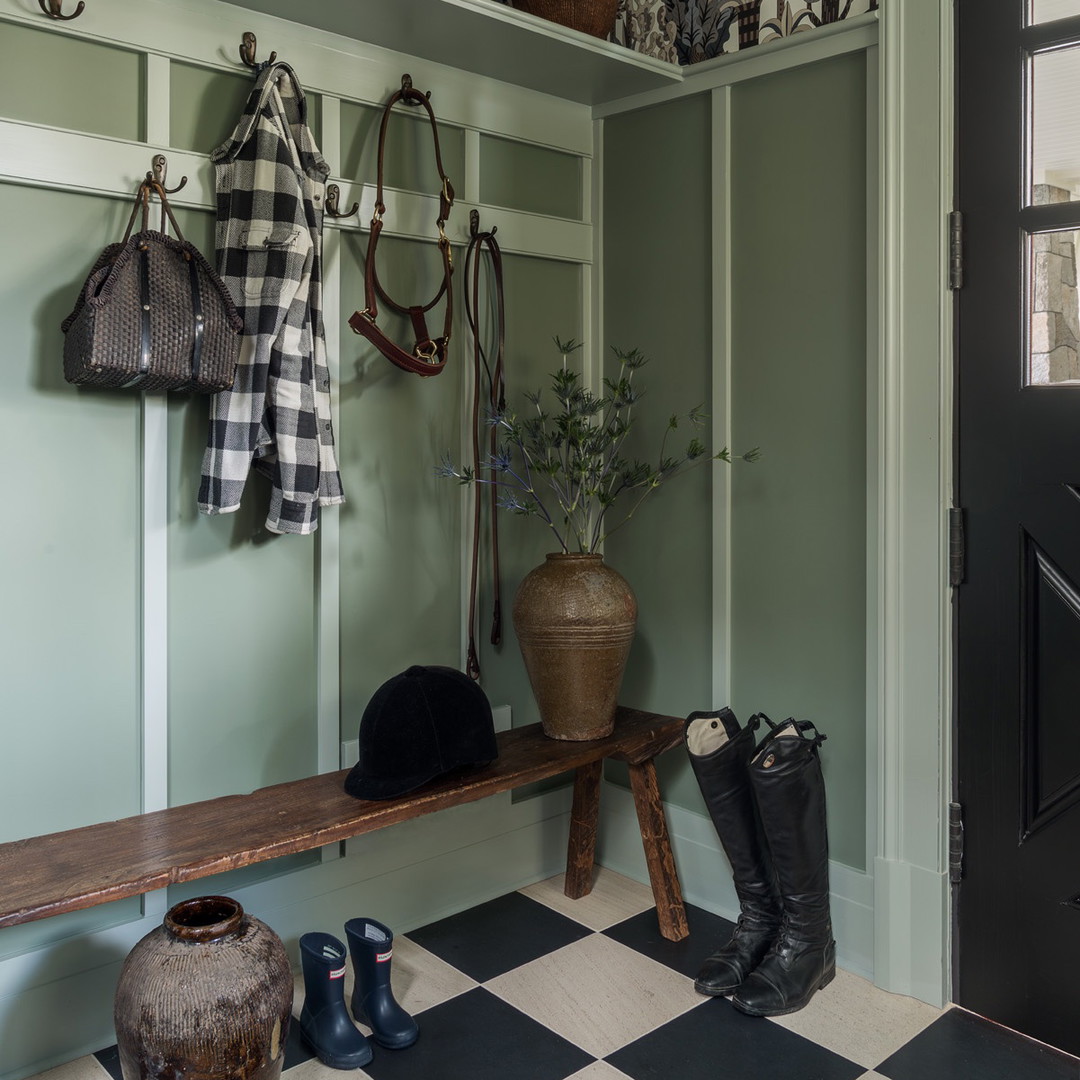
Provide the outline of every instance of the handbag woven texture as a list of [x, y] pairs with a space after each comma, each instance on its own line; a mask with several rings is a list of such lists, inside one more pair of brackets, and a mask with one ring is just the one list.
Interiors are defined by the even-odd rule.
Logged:
[[[240, 349], [243, 322], [223, 282], [196, 247], [183, 239], [161, 185], [149, 177], [140, 185], [123, 240], [106, 248], [85, 282], [72, 313], [60, 326], [65, 334], [64, 375], [69, 382], [82, 385], [155, 391], [172, 390], [211, 393], [231, 388]], [[157, 195], [162, 205], [161, 231], [148, 229], [150, 195]], [[132, 227], [141, 208], [143, 228], [132, 236]], [[166, 216], [177, 237], [166, 234]]]

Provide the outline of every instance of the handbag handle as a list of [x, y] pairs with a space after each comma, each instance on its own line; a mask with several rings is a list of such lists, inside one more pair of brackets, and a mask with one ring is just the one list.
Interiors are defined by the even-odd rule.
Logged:
[[148, 231], [149, 223], [149, 209], [151, 195], [157, 195], [161, 205], [161, 219], [159, 231], [167, 236], [167, 222], [171, 224], [177, 240], [183, 243], [185, 239], [175, 219], [164, 188], [161, 183], [149, 174], [140, 184], [136, 192], [134, 205], [126, 227], [121, 246], [125, 245], [130, 237], [136, 218], [141, 210], [142, 214], [141, 231]]

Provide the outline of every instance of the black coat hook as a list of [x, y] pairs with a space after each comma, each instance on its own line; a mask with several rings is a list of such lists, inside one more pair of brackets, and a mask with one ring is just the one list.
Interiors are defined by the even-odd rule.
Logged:
[[359, 203], [355, 202], [349, 210], [341, 210], [339, 205], [340, 195], [340, 189], [337, 184], [331, 183], [326, 187], [326, 198], [325, 207], [326, 213], [335, 218], [342, 218], [351, 216], [359, 211]]
[[146, 179], [158, 185], [168, 194], [172, 194], [181, 190], [186, 185], [188, 177], [184, 176], [175, 188], [170, 189], [166, 187], [167, 161], [165, 155], [159, 154], [152, 159], [152, 171], [147, 173]]
[[256, 69], [274, 63], [277, 58], [276, 52], [271, 52], [269, 59], [261, 64], [256, 61], [257, 42], [256, 35], [252, 32], [243, 32], [239, 53], [241, 59], [245, 65]]
[[48, 0], [47, 5], [45, 0], [38, 0], [41, 10], [47, 15], [52, 18], [67, 21], [76, 18], [81, 15], [85, 7], [83, 0], [79, 0], [76, 8], [72, 14], [66, 15], [62, 14], [62, 8], [63, 0]]
[[[480, 235], [480, 211], [474, 208], [470, 212], [470, 235], [474, 238]], [[493, 226], [489, 231], [489, 235], [494, 236], [497, 231], [497, 226]]]
[[[421, 99], [421, 92], [415, 89], [410, 74], [404, 73], [401, 79], [401, 87], [402, 101], [405, 105], [412, 106], [418, 106], [422, 104]], [[431, 91], [427, 91], [423, 96], [430, 101]]]

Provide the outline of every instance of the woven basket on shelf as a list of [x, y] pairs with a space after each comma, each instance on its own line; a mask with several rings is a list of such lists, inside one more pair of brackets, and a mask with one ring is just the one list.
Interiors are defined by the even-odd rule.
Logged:
[[608, 38], [614, 30], [618, 0], [514, 0], [514, 7], [532, 14], [599, 38]]

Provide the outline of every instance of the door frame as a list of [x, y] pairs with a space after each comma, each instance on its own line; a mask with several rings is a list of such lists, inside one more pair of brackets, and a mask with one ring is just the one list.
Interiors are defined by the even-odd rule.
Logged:
[[947, 212], [952, 209], [954, 36], [952, 4], [931, 0], [884, 0], [881, 7], [881, 229], [879, 363], [876, 409], [881, 421], [878, 447], [880, 567], [876, 587], [880, 616], [880, 672], [876, 756], [877, 836], [875, 860], [875, 983], [941, 1006], [951, 998], [951, 897], [947, 871], [947, 807], [953, 784], [952, 634], [951, 598], [947, 580], [947, 511], [953, 492], [953, 302], [947, 287]]

